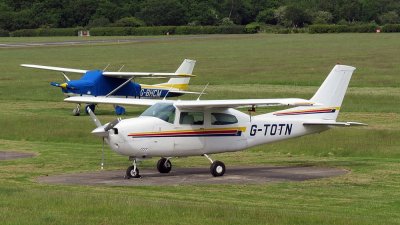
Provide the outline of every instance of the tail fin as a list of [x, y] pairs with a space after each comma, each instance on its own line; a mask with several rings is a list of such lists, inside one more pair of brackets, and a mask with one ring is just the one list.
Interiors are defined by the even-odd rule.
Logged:
[[345, 94], [349, 84], [351, 77], [353, 73], [356, 68], [350, 66], [342, 65], [336, 65], [329, 74], [328, 76], [318, 90], [310, 100], [316, 104], [312, 106], [297, 107], [285, 110], [274, 112], [273, 115], [278, 116], [292, 116], [296, 117], [300, 115], [308, 119], [317, 119], [332, 120], [336, 120]]
[[[177, 88], [181, 90], [187, 90], [190, 79], [190, 77], [187, 77], [183, 78], [171, 78], [167, 83], [163, 83], [163, 85], [167, 85], [173, 88]], [[175, 73], [180, 74], [192, 74], [196, 62], [195, 60], [185, 59]]]
[[319, 103], [326, 106], [340, 107], [342, 103], [345, 94], [353, 72], [356, 68], [350, 66], [340, 65], [336, 65], [332, 70], [321, 86], [315, 94], [310, 100], [316, 103]]

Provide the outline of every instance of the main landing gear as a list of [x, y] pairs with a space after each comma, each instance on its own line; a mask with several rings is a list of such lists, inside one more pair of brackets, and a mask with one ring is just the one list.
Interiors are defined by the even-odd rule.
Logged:
[[80, 104], [77, 104], [76, 108], [73, 109], [72, 114], [74, 116], [79, 116], [80, 114]]
[[169, 173], [171, 171], [172, 167], [172, 163], [170, 162], [169, 158], [162, 158], [158, 161], [157, 166], [157, 170], [161, 173]]
[[210, 173], [215, 177], [223, 176], [226, 170], [225, 168], [225, 164], [223, 162], [219, 161], [213, 161], [207, 154], [203, 154], [211, 163], [210, 169]]
[[[85, 106], [85, 110], [86, 114], [89, 114], [88, 111], [89, 108], [93, 113], [95, 111], [96, 105], [94, 104], [89, 104]], [[81, 105], [80, 104], [76, 104], [78, 105], [73, 109], [72, 114], [74, 116], [80, 116], [80, 107]]]

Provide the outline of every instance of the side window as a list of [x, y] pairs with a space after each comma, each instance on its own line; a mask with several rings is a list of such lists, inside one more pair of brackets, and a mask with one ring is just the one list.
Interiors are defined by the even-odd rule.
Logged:
[[238, 122], [237, 118], [233, 115], [224, 113], [211, 113], [211, 124], [214, 125], [223, 125], [234, 124]]
[[204, 123], [204, 113], [202, 112], [181, 112], [180, 117], [180, 124], [195, 125], [203, 125]]

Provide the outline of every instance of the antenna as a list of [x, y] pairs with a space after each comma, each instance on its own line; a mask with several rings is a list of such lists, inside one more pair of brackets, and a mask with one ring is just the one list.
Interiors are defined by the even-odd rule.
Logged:
[[125, 65], [122, 65], [118, 71], [119, 72], [123, 69]]
[[209, 83], [208, 82], [202, 91], [197, 99], [197, 101], [199, 101], [201, 96], [202, 96], [207, 87], [208, 87]]
[[251, 108], [248, 109], [249, 117], [250, 115], [250, 123], [252, 119], [252, 114], [250, 113], [255, 112], [256, 112], [255, 105], [252, 105]]

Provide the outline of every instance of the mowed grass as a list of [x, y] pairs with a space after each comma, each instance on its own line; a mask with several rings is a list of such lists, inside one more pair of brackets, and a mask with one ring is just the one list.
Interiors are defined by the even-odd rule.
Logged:
[[[1, 49], [0, 60], [0, 149], [36, 152], [36, 158], [0, 161], [0, 224], [235, 224], [400, 224], [400, 218], [400, 121], [399, 34], [268, 35], [242, 35], [210, 36], [204, 39], [148, 42], [144, 43]], [[339, 120], [366, 122], [368, 127], [334, 129], [323, 133], [253, 148], [246, 151], [212, 156], [225, 162], [228, 168], [240, 165], [304, 165], [334, 167], [348, 169], [350, 173], [338, 177], [300, 182], [288, 182], [253, 185], [203, 185], [147, 187], [125, 187], [50, 185], [36, 182], [36, 177], [56, 174], [98, 170], [101, 158], [101, 140], [89, 134], [94, 127], [88, 116], [74, 117], [70, 115], [74, 105], [63, 103], [61, 91], [49, 85], [50, 81], [62, 81], [61, 76], [53, 72], [39, 71], [18, 67], [22, 63], [28, 63], [87, 69], [92, 68], [103, 68], [110, 63], [110, 70], [116, 70], [124, 64], [124, 71], [174, 71], [184, 58], [197, 59], [195, 73], [199, 76], [191, 80], [191, 90], [201, 91], [206, 83], [210, 83], [205, 99], [300, 97], [310, 98], [332, 68], [338, 62], [357, 67], [344, 102]], [[128, 159], [106, 150], [106, 169], [125, 169], [129, 164]], [[174, 167], [209, 167], [208, 161], [201, 157], [173, 159]], [[97, 112], [104, 123], [115, 119], [111, 106], [101, 105]], [[138, 115], [144, 109], [140, 107], [127, 107], [128, 113], [124, 118]], [[157, 158], [142, 163], [141, 167], [154, 168]], [[51, 41], [51, 38], [28, 39], [22, 41]], [[23, 40], [11, 38], [0, 42], [18, 42]], [[157, 80], [139, 80], [143, 83], [160, 82]], [[259, 108], [258, 113], [274, 110]], [[70, 39], [57, 37], [57, 41]], [[185, 99], [196, 98], [189, 95]]]

